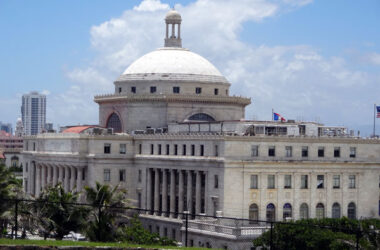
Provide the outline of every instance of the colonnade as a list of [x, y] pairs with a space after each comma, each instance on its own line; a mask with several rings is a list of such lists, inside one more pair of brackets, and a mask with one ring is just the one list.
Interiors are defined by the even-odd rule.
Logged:
[[28, 192], [38, 197], [42, 189], [49, 185], [54, 186], [60, 182], [66, 192], [75, 190], [80, 192], [82, 188], [85, 181], [85, 166], [70, 166], [68, 165], [54, 164], [36, 163], [32, 162], [30, 169], [31, 173], [28, 174]]
[[192, 214], [200, 214], [206, 212], [206, 204], [208, 191], [207, 184], [207, 173], [203, 171], [169, 169], [151, 168], [147, 170], [147, 179], [146, 183], [147, 187], [147, 200], [146, 207], [156, 215], [175, 217], [177, 213], [183, 213], [184, 211], [188, 211]]

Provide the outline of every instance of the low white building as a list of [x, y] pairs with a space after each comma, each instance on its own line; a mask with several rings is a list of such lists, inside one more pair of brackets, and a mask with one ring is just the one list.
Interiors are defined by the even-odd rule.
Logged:
[[[256, 220], [276, 220], [346, 216], [352, 218], [372, 217], [379, 218], [380, 191], [380, 140], [355, 137], [342, 127], [327, 127], [322, 124], [310, 122], [298, 122], [250, 121], [244, 120], [245, 107], [251, 99], [229, 95], [229, 83], [212, 64], [200, 56], [181, 47], [180, 26], [182, 17], [173, 9], [166, 16], [166, 30], [165, 47], [145, 55], [132, 64], [115, 82], [115, 94], [94, 97], [99, 106], [99, 124], [106, 129], [89, 126], [74, 127], [57, 134], [41, 134], [24, 138], [24, 187], [28, 193], [38, 196], [43, 187], [62, 182], [66, 190], [76, 189], [81, 190], [84, 185], [93, 185], [97, 182], [119, 185], [128, 189], [130, 197], [136, 201], [136, 206], [158, 212], [141, 216], [147, 228], [178, 240], [184, 239], [181, 231], [182, 219], [175, 214], [189, 210], [192, 219], [198, 214], [218, 215]], [[213, 219], [208, 220], [192, 220], [189, 231], [189, 244], [222, 248], [237, 245], [239, 241], [249, 241], [265, 230], [256, 225], [242, 225], [236, 230]], [[199, 227], [205, 223], [213, 226], [214, 232]], [[170, 211], [170, 215], [160, 211]]]

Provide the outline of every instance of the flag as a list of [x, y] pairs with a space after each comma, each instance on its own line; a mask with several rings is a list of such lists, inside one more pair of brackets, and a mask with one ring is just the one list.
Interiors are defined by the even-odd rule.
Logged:
[[380, 106], [376, 106], [376, 117], [379, 118], [380, 118]]
[[281, 120], [282, 121], [286, 121], [286, 119], [279, 114], [274, 112], [273, 115], [274, 122], [275, 121]]

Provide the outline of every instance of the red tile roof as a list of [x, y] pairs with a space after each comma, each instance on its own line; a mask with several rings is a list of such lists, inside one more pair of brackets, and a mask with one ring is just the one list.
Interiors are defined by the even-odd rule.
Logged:
[[74, 126], [76, 127], [71, 127], [66, 129], [63, 131], [61, 132], [64, 133], [80, 133], [90, 128], [95, 127], [97, 126]]

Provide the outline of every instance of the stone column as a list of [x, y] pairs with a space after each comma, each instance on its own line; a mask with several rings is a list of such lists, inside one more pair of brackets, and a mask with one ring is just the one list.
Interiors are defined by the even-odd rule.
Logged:
[[187, 209], [191, 215], [192, 212], [192, 173], [191, 171], [187, 171]]
[[75, 167], [71, 167], [70, 170], [70, 190], [73, 191], [74, 191], [75, 181]]
[[176, 24], [178, 25], [178, 33], [177, 36], [179, 40], [180, 38], [180, 24]]
[[167, 203], [167, 189], [168, 185], [167, 178], [167, 171], [164, 169], [162, 172], [163, 176], [162, 187], [162, 210], [164, 215], [167, 216], [167, 210], [168, 212]]
[[51, 186], [51, 179], [52, 175], [51, 170], [51, 166], [47, 165], [46, 164], [47, 172], [47, 180], [46, 185]]
[[33, 162], [30, 167], [30, 172], [31, 170], [30, 177], [30, 184], [29, 184], [30, 186], [29, 193], [34, 195], [35, 193], [35, 182], [36, 176], [35, 174], [36, 170], [36, 166], [35, 162]]
[[65, 166], [64, 169], [65, 173], [64, 184], [64, 188], [65, 192], [68, 192], [69, 190], [69, 184], [70, 184], [69, 180], [70, 182], [69, 177], [69, 166]]
[[150, 168], [146, 169], [147, 173], [146, 188], [147, 186], [147, 198], [146, 202], [147, 206], [146, 209], [151, 210], [152, 210], [152, 178], [152, 172]]
[[201, 173], [202, 172], [198, 171], [196, 173], [196, 202], [195, 204], [196, 214], [200, 214], [201, 212]]
[[41, 170], [41, 189], [44, 189], [46, 185], [46, 169], [45, 165], [42, 165], [40, 166]]
[[40, 193], [41, 183], [41, 167], [38, 163], [36, 166], [36, 183], [35, 196], [38, 197]]
[[83, 168], [78, 167], [77, 170], [77, 190], [79, 193], [82, 189], [82, 180]]
[[58, 177], [58, 183], [61, 183], [62, 187], [63, 185], [63, 171], [64, 173], [63, 168], [63, 166], [58, 165], [57, 167], [58, 167], [59, 176]]
[[175, 171], [173, 168], [170, 173], [170, 217], [174, 217], [175, 207]]
[[53, 186], [56, 186], [58, 181], [58, 167], [54, 165], [52, 165], [53, 171]]
[[179, 202], [178, 207], [179, 213], [183, 213], [184, 207], [184, 180], [183, 171], [179, 170], [179, 192], [178, 196], [179, 198]]
[[172, 24], [172, 36], [174, 39], [175, 35], [175, 24]]
[[159, 206], [159, 175], [159, 171], [161, 171], [157, 168], [155, 169], [155, 173], [154, 190], [154, 210], [155, 210], [154, 214], [156, 215], [158, 214]]
[[169, 37], [169, 33], [168, 35], [169, 31], [169, 25], [170, 24], [166, 23], [166, 37], [168, 40]]

